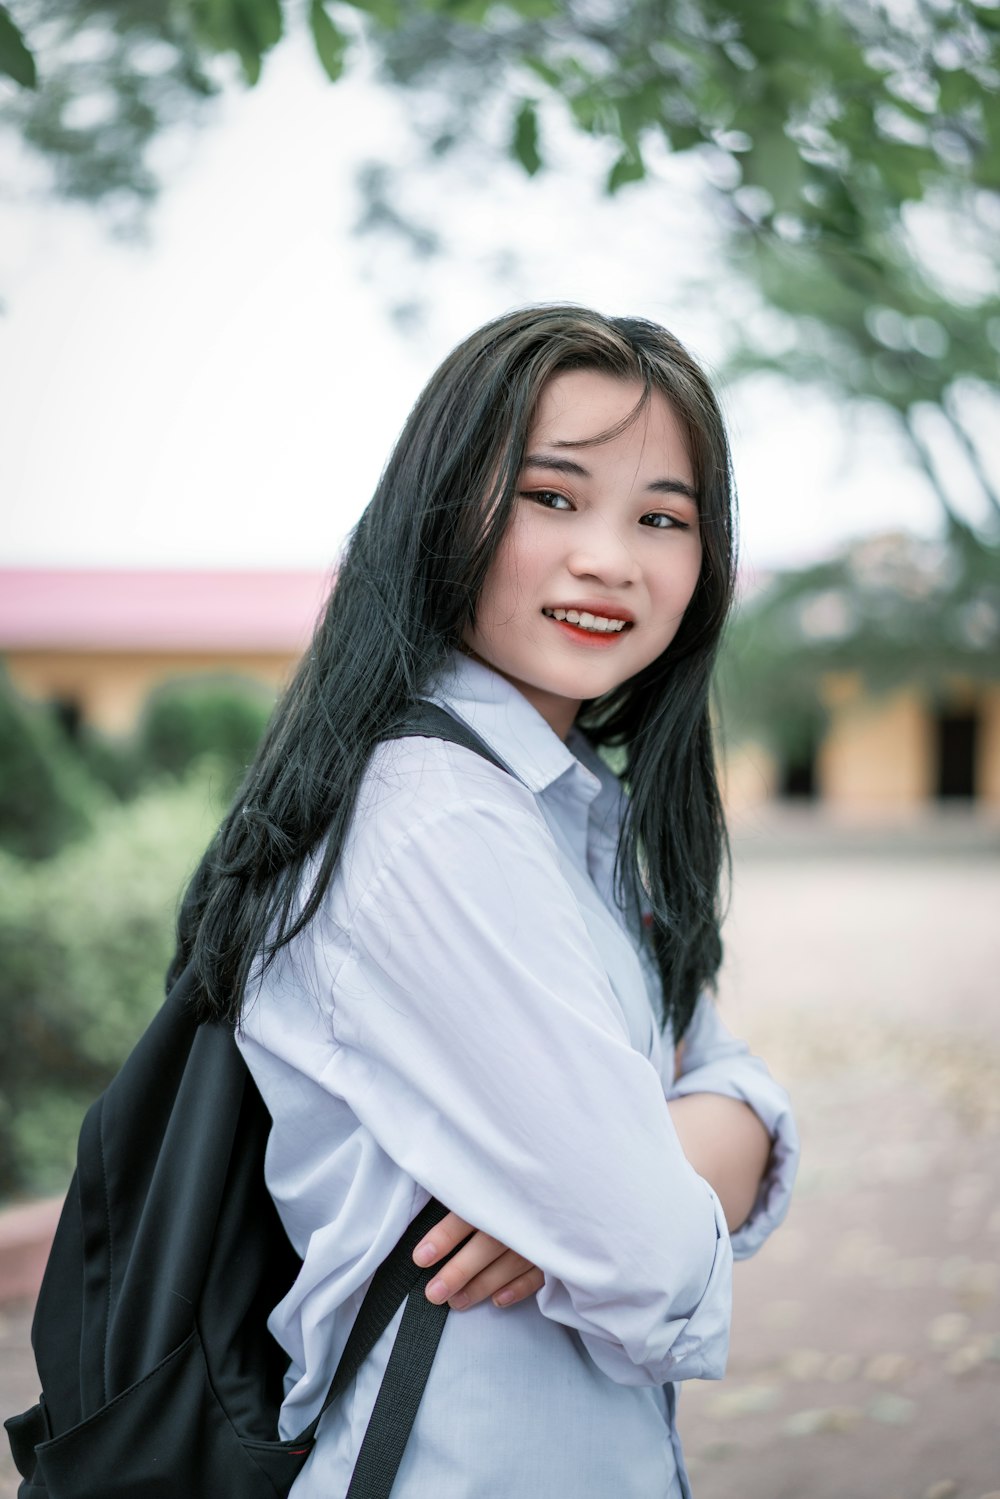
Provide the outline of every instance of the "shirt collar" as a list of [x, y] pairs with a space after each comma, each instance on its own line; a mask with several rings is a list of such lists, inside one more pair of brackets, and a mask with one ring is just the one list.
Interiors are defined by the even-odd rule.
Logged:
[[[583, 795], [590, 799], [602, 788], [602, 778], [587, 764], [556, 733], [516, 687], [489, 667], [455, 650], [450, 663], [425, 695], [461, 718], [534, 794], [539, 794], [568, 772]], [[574, 731], [570, 736], [575, 746], [583, 738]]]

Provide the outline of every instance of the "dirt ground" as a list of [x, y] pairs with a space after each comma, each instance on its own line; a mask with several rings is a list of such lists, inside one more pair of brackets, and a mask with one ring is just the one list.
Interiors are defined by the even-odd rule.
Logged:
[[737, 1266], [732, 1350], [726, 1381], [685, 1385], [678, 1415], [698, 1499], [1000, 1499], [1000, 864], [994, 844], [957, 820], [920, 838], [866, 839], [863, 852], [850, 835], [755, 837], [752, 828], [738, 838], [722, 1006], [732, 1028], [749, 1038], [792, 1092], [804, 1142], [797, 1196], [786, 1223], [755, 1258]]
[[[756, 1258], [738, 1267], [730, 1370], [724, 1382], [685, 1385], [678, 1412], [697, 1499], [1000, 1499], [1000, 830], [956, 819], [919, 837], [856, 836], [794, 824], [740, 828], [721, 1005], [730, 1026], [751, 1041], [793, 1093], [805, 1149], [799, 1189], [788, 1221]], [[0, 1308], [0, 1407], [5, 1413], [30, 1403], [36, 1393], [27, 1335], [27, 1308]], [[12, 1467], [0, 1456], [0, 1497], [15, 1495]]]

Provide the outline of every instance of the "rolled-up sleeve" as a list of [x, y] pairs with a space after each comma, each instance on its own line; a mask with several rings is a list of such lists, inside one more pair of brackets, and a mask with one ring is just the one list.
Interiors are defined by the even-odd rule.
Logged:
[[[663, 1078], [667, 1098], [674, 1098], [697, 1093], [714, 1093], [748, 1103], [771, 1136], [772, 1144], [768, 1165], [749, 1218], [731, 1237], [734, 1257], [739, 1260], [754, 1254], [787, 1214], [798, 1166], [800, 1149], [798, 1135], [787, 1092], [774, 1080], [763, 1061], [751, 1053], [747, 1045], [732, 1035], [719, 1016], [714, 999], [707, 992], [700, 997], [684, 1040], [678, 1078]], [[665, 1067], [673, 1061], [665, 1057]]]
[[722, 1377], [730, 1324], [732, 1251], [723, 1215], [714, 1191], [692, 1170], [679, 1145], [656, 1067], [632, 1045], [618, 1004], [544, 822], [518, 805], [485, 800], [431, 810], [396, 840], [350, 916], [350, 950], [332, 985], [334, 1046], [326, 1076], [389, 1157], [446, 1206], [542, 1268], [546, 1279], [536, 1301], [543, 1315], [576, 1331], [598, 1368], [621, 1384], [655, 1384], [692, 1377]]

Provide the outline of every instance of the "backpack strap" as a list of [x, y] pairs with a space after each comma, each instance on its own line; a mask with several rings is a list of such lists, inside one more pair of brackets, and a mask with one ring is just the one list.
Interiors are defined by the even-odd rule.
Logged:
[[462, 1245], [431, 1267], [418, 1267], [412, 1260], [412, 1251], [420, 1241], [446, 1214], [446, 1208], [432, 1198], [404, 1231], [396, 1245], [376, 1271], [358, 1313], [321, 1410], [307, 1428], [289, 1446], [310, 1447], [324, 1413], [347, 1388], [405, 1300], [403, 1316], [353, 1472], [346, 1499], [388, 1499], [425, 1388], [449, 1308], [430, 1302], [423, 1293], [428, 1282]]
[[498, 757], [470, 727], [449, 711], [437, 704], [426, 700], [418, 700], [414, 707], [408, 710], [404, 718], [380, 737], [386, 740], [413, 736], [444, 739], [472, 751], [509, 774], [514, 774], [510, 767]]
[[[446, 1209], [433, 1197], [412, 1221], [374, 1275], [360, 1307], [322, 1407], [311, 1423], [290, 1446], [311, 1446], [323, 1415], [353, 1379], [405, 1300], [404, 1312], [355, 1466], [346, 1499], [388, 1499], [422, 1398], [449, 1308], [429, 1302], [424, 1293], [427, 1283], [463, 1244], [429, 1268], [415, 1265], [411, 1254], [422, 1238], [446, 1215]], [[510, 774], [514, 774], [469, 727], [439, 705], [422, 700], [381, 738], [425, 737], [445, 739], [470, 750]]]

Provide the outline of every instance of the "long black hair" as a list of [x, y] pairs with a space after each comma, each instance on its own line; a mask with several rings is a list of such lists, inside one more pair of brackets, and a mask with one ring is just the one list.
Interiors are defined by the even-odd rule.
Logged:
[[[336, 866], [368, 760], [376, 743], [402, 719], [462, 640], [510, 518], [532, 418], [542, 387], [556, 373], [585, 367], [643, 385], [639, 411], [655, 390], [665, 396], [685, 431], [698, 494], [703, 552], [699, 582], [672, 643], [655, 662], [608, 694], [583, 704], [576, 723], [595, 745], [616, 746], [630, 800], [617, 855], [618, 890], [635, 907], [642, 888], [652, 913], [647, 934], [663, 977], [663, 1020], [681, 1037], [701, 988], [713, 982], [721, 959], [719, 891], [727, 844], [715, 767], [709, 709], [711, 671], [732, 595], [735, 559], [734, 504], [728, 444], [718, 406], [704, 373], [674, 336], [646, 320], [607, 317], [569, 304], [525, 308], [494, 320], [462, 343], [430, 379], [406, 422], [373, 497], [348, 541], [324, 615], [233, 802], [191, 883], [181, 910], [173, 975], [192, 963], [203, 1016], [238, 1023], [251, 970], [268, 963], [315, 915]], [[301, 890], [308, 860], [311, 883]]]

